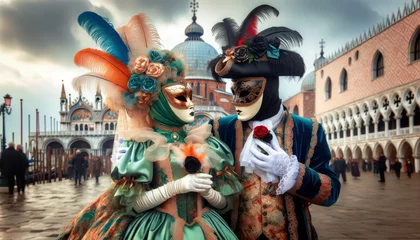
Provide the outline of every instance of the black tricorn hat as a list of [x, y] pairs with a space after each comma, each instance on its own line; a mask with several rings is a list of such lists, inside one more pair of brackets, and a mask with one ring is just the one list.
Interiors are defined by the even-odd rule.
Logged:
[[224, 54], [217, 57], [209, 62], [208, 68], [210, 68], [214, 78], [220, 82], [222, 77], [235, 79], [249, 77], [261, 77], [266, 76], [277, 77], [281, 76], [296, 77], [303, 77], [305, 70], [305, 66], [302, 58], [299, 54], [287, 49], [293, 46], [300, 46], [303, 40], [301, 36], [298, 32], [285, 27], [271, 27], [257, 33], [257, 22], [266, 18], [272, 15], [279, 16], [279, 11], [275, 8], [268, 5], [261, 5], [252, 10], [245, 19], [240, 26], [231, 18], [226, 18], [213, 26], [212, 31], [215, 36], [216, 40], [222, 47]]

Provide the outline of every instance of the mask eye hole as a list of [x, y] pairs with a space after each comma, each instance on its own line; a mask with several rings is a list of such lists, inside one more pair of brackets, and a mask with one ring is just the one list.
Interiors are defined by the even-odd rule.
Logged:
[[242, 98], [247, 96], [251, 93], [249, 91], [245, 90], [243, 91], [241, 91], [239, 95], [239, 97], [240, 97]]
[[181, 95], [180, 95], [176, 97], [176, 99], [183, 102], [187, 102], [187, 100], [185, 96]]

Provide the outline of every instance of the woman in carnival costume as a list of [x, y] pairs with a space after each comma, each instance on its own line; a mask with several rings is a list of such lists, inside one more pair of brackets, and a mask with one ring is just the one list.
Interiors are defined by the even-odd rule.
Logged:
[[238, 114], [213, 120], [214, 134], [226, 143], [235, 154], [235, 169], [240, 175], [244, 189], [232, 212], [231, 223], [240, 239], [279, 239], [283, 240], [318, 239], [317, 235], [312, 223], [308, 205], [313, 204], [325, 206], [332, 206], [339, 197], [340, 183], [329, 165], [331, 154], [322, 126], [315, 118], [309, 119], [289, 113], [283, 105], [279, 95], [279, 77], [303, 77], [305, 68], [302, 56], [287, 49], [292, 46], [301, 44], [302, 38], [298, 32], [285, 27], [273, 27], [257, 32], [257, 22], [271, 15], [279, 16], [279, 11], [270, 5], [261, 5], [252, 10], [239, 26], [232, 18], [227, 18], [213, 26], [213, 31], [224, 52], [209, 64], [215, 78], [232, 78], [233, 103]]
[[111, 174], [114, 186], [82, 210], [70, 223], [58, 239], [238, 239], [219, 215], [231, 209], [234, 196], [242, 190], [242, 186], [230, 168], [233, 164], [233, 157], [228, 147], [211, 135], [211, 125], [205, 124], [187, 133], [183, 127], [194, 120], [194, 105], [191, 100], [192, 90], [184, 79], [185, 65], [181, 58], [168, 51], [155, 50], [160, 47], [158, 35], [142, 14], [132, 17], [127, 25], [115, 30], [105, 19], [92, 12], [86, 12], [79, 15], [78, 22], [100, 46], [103, 51], [92, 49], [85, 49], [78, 52], [75, 57], [75, 64], [89, 69], [93, 72], [82, 76], [74, 80], [75, 86], [91, 88], [98, 84], [106, 91], [108, 107], [119, 113], [118, 128], [118, 137], [125, 139], [120, 148], [126, 152], [121, 156]]

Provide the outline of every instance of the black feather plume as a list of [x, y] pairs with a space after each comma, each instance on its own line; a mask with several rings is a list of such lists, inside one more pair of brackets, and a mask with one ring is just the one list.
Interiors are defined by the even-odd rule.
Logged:
[[305, 66], [303, 58], [297, 53], [292, 51], [281, 49], [280, 50], [280, 55], [279, 59], [273, 59], [269, 58], [269, 63], [271, 68], [274, 74], [275, 73], [279, 75], [277, 76], [287, 76], [292, 78], [295, 77], [300, 77], [300, 78], [304, 75], [305, 71]]
[[269, 28], [264, 30], [258, 33], [259, 37], [260, 36], [266, 37], [267, 41], [270, 43], [274, 42], [277, 38], [280, 42], [280, 47], [286, 49], [290, 49], [291, 47], [300, 46], [302, 45], [303, 39], [299, 32], [293, 30], [286, 27], [271, 27]]
[[269, 5], [260, 5], [252, 10], [247, 16], [242, 23], [239, 28], [236, 43], [238, 43], [242, 38], [242, 40], [247, 37], [252, 37], [257, 34], [257, 27], [256, 25], [258, 20], [260, 21], [264, 20], [272, 15], [278, 16], [279, 15], [279, 11], [275, 8]]
[[239, 27], [235, 20], [234, 20], [230, 18], [226, 18], [222, 20], [224, 21], [218, 23], [213, 26], [212, 31], [212, 32], [215, 37], [216, 42], [223, 48], [226, 49], [235, 46], [236, 41], [237, 37], [237, 32]]
[[221, 78], [215, 71], [216, 64], [222, 59], [225, 57], [222, 55], [220, 55], [215, 58], [211, 60], [210, 61], [207, 66], [207, 70], [210, 70], [213, 77], [217, 82], [223, 82], [223, 80]]

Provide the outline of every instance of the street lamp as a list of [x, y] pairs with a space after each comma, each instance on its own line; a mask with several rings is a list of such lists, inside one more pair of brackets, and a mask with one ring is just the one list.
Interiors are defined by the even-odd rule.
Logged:
[[9, 116], [10, 115], [12, 111], [11, 107], [11, 103], [12, 97], [8, 94], [7, 93], [4, 97], [4, 102], [0, 107], [0, 115], [4, 116], [3, 117], [3, 129], [2, 146], [2, 151], [4, 151], [6, 147], [6, 140], [5, 123], [5, 118], [6, 112]]

